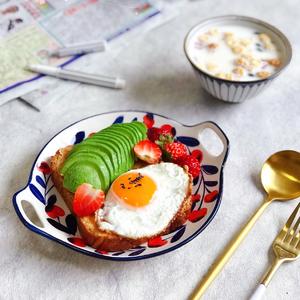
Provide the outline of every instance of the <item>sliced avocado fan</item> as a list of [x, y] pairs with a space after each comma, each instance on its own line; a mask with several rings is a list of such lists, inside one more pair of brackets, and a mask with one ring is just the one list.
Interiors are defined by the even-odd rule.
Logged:
[[133, 167], [134, 163], [134, 158], [133, 147], [140, 141], [146, 139], [147, 135], [147, 129], [144, 123], [135, 121], [130, 123], [114, 124], [96, 133], [84, 140], [80, 143], [75, 145], [66, 159], [60, 171], [64, 179], [63, 184], [66, 189], [74, 193], [79, 185], [86, 183], [91, 184], [94, 188], [101, 189], [106, 192], [113, 180]]

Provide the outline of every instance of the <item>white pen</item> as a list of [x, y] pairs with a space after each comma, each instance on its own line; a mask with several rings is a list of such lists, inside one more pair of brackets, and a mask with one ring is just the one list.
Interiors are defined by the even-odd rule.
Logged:
[[67, 70], [59, 68], [46, 65], [37, 65], [27, 65], [26, 69], [34, 72], [43, 74], [51, 76], [58, 78], [65, 79], [73, 81], [77, 81], [83, 83], [112, 88], [121, 89], [125, 87], [125, 80], [116, 77], [112, 77], [94, 74], [84, 73], [85, 72]]
[[76, 55], [94, 52], [102, 52], [106, 50], [107, 44], [105, 40], [101, 41], [82, 44], [77, 44], [72, 46], [59, 48], [51, 51], [48, 51], [48, 55], [51, 56], [62, 57]]

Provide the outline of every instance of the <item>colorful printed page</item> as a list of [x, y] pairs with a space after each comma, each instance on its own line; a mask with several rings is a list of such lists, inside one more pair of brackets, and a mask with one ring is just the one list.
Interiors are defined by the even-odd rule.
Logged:
[[47, 51], [63, 46], [94, 41], [103, 39], [110, 41], [160, 12], [150, 1], [138, 0], [126, 0], [122, 1], [114, 0], [18, 0], [0, 0], [0, 93], [3, 93], [23, 84], [37, 79], [41, 77], [25, 69], [26, 65], [35, 63], [52, 65], [56, 66], [68, 64], [81, 56], [62, 58], [49, 57]]

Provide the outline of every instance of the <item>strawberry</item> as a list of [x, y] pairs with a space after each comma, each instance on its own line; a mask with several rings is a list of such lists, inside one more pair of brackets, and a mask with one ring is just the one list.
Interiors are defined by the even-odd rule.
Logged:
[[149, 140], [153, 142], [157, 141], [158, 139], [159, 141], [160, 133], [160, 129], [156, 127], [152, 127], [148, 129], [147, 134]]
[[143, 140], [134, 146], [134, 152], [135, 154], [139, 159], [151, 164], [157, 163], [161, 160], [162, 152], [159, 146], [153, 142], [149, 140]]
[[77, 188], [74, 197], [73, 206], [73, 210], [75, 214], [79, 217], [87, 216], [93, 214], [97, 209], [101, 208], [104, 202], [105, 197], [105, 193], [101, 190], [94, 189], [91, 184], [84, 183]]
[[169, 135], [174, 136], [174, 129], [171, 125], [167, 124], [165, 124], [161, 126], [159, 130], [159, 133], [162, 135]]
[[165, 149], [165, 153], [168, 159], [175, 162], [178, 160], [183, 158], [188, 155], [188, 151], [186, 146], [183, 144], [179, 142], [171, 142], [173, 143], [169, 143], [165, 144], [164, 151]]
[[188, 156], [184, 157], [177, 162], [180, 166], [186, 166], [188, 167], [188, 171], [193, 177], [194, 178], [198, 176], [199, 176], [200, 172], [200, 162], [194, 157], [190, 155], [186, 155]]
[[143, 118], [143, 120], [144, 124], [148, 127], [146, 128], [150, 128], [153, 127], [154, 123], [153, 114], [147, 113], [149, 114], [146, 114]]
[[161, 128], [156, 127], [152, 127], [148, 128], [147, 135], [149, 140], [158, 144], [163, 148], [164, 144], [173, 142], [174, 138], [175, 128], [168, 124], [165, 124], [160, 127]]

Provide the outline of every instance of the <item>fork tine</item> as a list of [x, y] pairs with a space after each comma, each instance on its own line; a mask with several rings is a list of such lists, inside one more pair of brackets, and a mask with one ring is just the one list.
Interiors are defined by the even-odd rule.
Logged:
[[297, 215], [300, 208], [300, 204], [299, 202], [297, 206], [291, 215], [281, 231], [278, 236], [278, 239], [283, 240], [286, 236], [294, 220]]
[[297, 229], [299, 225], [300, 221], [300, 216], [299, 216], [292, 229], [290, 230], [285, 238], [286, 243], [287, 242], [291, 242], [291, 245], [294, 238], [297, 233]]
[[299, 251], [300, 249], [300, 240], [298, 235], [298, 242], [297, 246], [295, 246]]
[[290, 231], [294, 233], [291, 234], [294, 236], [298, 233], [297, 232], [300, 222], [300, 215], [292, 230]]
[[300, 230], [299, 232], [298, 227], [300, 223], [300, 217], [299, 217], [293, 228], [290, 233], [292, 235], [291, 244], [292, 246], [296, 246], [297, 242], [298, 243], [300, 235]]
[[291, 245], [297, 249], [297, 246], [300, 250], [300, 233], [299, 231], [293, 239]]

